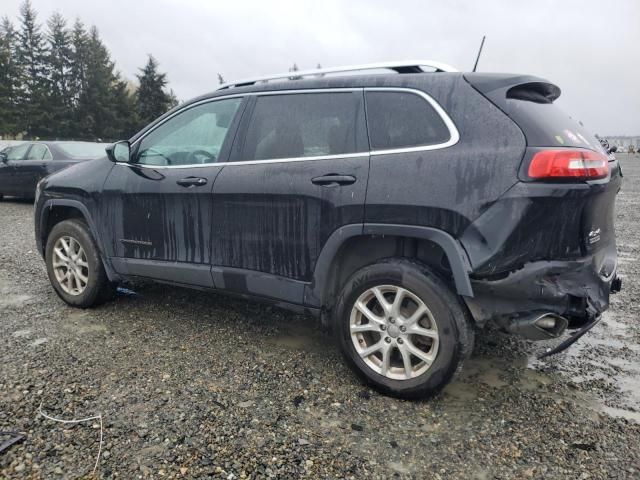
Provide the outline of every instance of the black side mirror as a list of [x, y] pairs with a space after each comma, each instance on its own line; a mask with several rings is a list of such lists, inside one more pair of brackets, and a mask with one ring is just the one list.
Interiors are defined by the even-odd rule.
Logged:
[[7, 163], [8, 159], [7, 153], [3, 152], [0, 152], [0, 161], [3, 163]]
[[613, 146], [609, 148], [609, 152], [607, 153], [613, 153], [617, 152], [617, 146], [613, 145], [615, 146]]
[[128, 141], [119, 141], [105, 148], [108, 157], [112, 162], [129, 163], [130, 161], [130, 145]]

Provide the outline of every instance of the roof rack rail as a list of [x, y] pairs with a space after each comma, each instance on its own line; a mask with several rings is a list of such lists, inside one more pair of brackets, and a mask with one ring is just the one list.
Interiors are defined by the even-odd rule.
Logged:
[[301, 77], [312, 77], [326, 74], [351, 72], [378, 69], [387, 69], [392, 70], [398, 73], [425, 73], [422, 67], [433, 68], [437, 72], [459, 72], [456, 68], [441, 62], [426, 60], [408, 60], [404, 61], [383, 62], [327, 68], [299, 71], [295, 71], [252, 78], [226, 83], [220, 86], [217, 90], [226, 89], [236, 87], [252, 85], [259, 82], [267, 82], [271, 80], [292, 79], [298, 79]]

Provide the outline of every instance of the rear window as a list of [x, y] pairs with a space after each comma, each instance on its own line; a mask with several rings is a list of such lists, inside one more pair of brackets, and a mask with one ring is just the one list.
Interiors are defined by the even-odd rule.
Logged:
[[375, 91], [367, 91], [366, 96], [367, 119], [372, 150], [380, 150], [435, 145], [445, 143], [451, 138], [450, 132], [441, 117], [428, 102], [416, 94], [405, 92]]
[[243, 160], [259, 160], [347, 154], [359, 152], [360, 125], [364, 130], [362, 99], [361, 93], [346, 92], [342, 93], [314, 93], [271, 95], [257, 97], [252, 117], [250, 121], [241, 155]]
[[110, 144], [102, 143], [80, 142], [57, 142], [55, 145], [62, 150], [69, 156], [73, 158], [83, 159], [84, 158], [98, 158], [106, 156], [105, 148]]
[[594, 135], [579, 122], [566, 113], [554, 103], [539, 103], [531, 101], [512, 99], [507, 99], [507, 113], [520, 127], [525, 135], [528, 146], [543, 147], [580, 147], [602, 152], [602, 147]]

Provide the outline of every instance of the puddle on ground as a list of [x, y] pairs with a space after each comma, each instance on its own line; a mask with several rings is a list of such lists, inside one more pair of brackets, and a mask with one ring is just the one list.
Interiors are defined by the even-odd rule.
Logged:
[[28, 295], [16, 292], [17, 288], [15, 284], [4, 279], [0, 279], [0, 307], [10, 307], [22, 305], [24, 303], [29, 301], [32, 297]]
[[8, 294], [0, 293], [0, 306], [9, 307], [22, 305], [31, 299], [31, 296], [27, 295], [15, 294]]
[[[511, 361], [498, 358], [472, 357], [466, 362], [459, 377], [444, 389], [445, 395], [464, 402], [477, 399], [479, 395], [479, 385], [483, 385], [497, 389], [504, 388], [512, 384], [518, 388], [535, 391], [544, 386], [553, 383], [552, 377], [544, 373], [528, 368], [528, 358], [525, 354]], [[519, 370], [517, 377], [507, 374], [507, 370], [514, 369]]]
[[464, 403], [476, 401], [479, 395], [477, 385], [470, 383], [466, 383], [459, 378], [445, 387], [443, 393], [447, 399], [451, 399]]
[[269, 337], [264, 340], [269, 344], [293, 350], [307, 350], [320, 347], [328, 341], [323, 336], [309, 326], [305, 326], [301, 324], [296, 324], [285, 327], [281, 327], [279, 335]]
[[618, 264], [634, 264], [638, 262], [638, 257], [632, 256], [626, 256], [620, 257], [619, 255], [618, 260]]
[[[569, 401], [584, 407], [595, 415], [604, 414], [640, 422], [640, 346], [630, 339], [633, 332], [630, 326], [622, 321], [613, 313], [607, 311], [602, 321], [565, 352], [539, 361], [534, 354], [523, 354], [511, 360], [484, 355], [470, 358], [456, 380], [444, 389], [445, 397], [455, 402], [464, 403], [477, 400], [487, 388], [497, 389], [513, 387], [524, 390], [537, 391], [558, 401]], [[545, 387], [559, 381], [557, 375], [574, 384], [586, 382], [604, 382], [615, 387], [616, 393], [612, 395], [609, 391], [598, 394], [597, 387], [595, 391], [587, 388], [560, 394]], [[556, 341], [532, 344], [537, 354], [560, 342]]]
[[[621, 417], [640, 422], [640, 345], [632, 340], [633, 331], [629, 325], [621, 321], [615, 312], [608, 311], [603, 314], [603, 320], [567, 350], [548, 359], [542, 360], [532, 359], [529, 363], [529, 368], [544, 368], [547, 363], [559, 370], [562, 375], [569, 377], [572, 382], [577, 384], [596, 381], [604, 382], [615, 387], [621, 393], [612, 399], [611, 395], [593, 396], [590, 407], [610, 416]], [[615, 407], [605, 404], [605, 400], [615, 402]]]
[[90, 310], [75, 310], [68, 314], [62, 323], [61, 328], [67, 332], [79, 335], [104, 332], [108, 329], [104, 323], [96, 321], [93, 317]]
[[626, 409], [620, 408], [611, 407], [604, 405], [599, 405], [599, 407], [603, 412], [609, 416], [614, 417], [623, 418], [634, 421], [640, 424], [640, 412], [637, 412]]
[[30, 336], [32, 333], [32, 331], [28, 329], [22, 329], [24, 330], [20, 330], [13, 332], [12, 336], [15, 338], [21, 338]]

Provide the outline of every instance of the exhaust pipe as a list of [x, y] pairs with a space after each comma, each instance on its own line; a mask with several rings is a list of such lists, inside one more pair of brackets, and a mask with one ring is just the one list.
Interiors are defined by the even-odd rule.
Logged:
[[622, 285], [622, 279], [618, 276], [616, 275], [612, 281], [611, 283], [610, 290], [611, 293], [617, 293], [621, 291]]
[[559, 315], [550, 312], [542, 314], [538, 312], [521, 318], [512, 319], [507, 329], [512, 333], [520, 335], [531, 340], [545, 340], [559, 337], [564, 333], [569, 323], [567, 319]]

